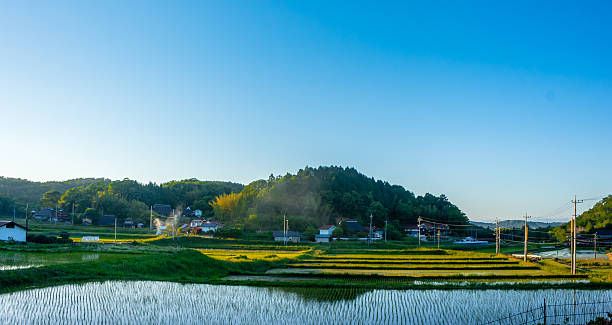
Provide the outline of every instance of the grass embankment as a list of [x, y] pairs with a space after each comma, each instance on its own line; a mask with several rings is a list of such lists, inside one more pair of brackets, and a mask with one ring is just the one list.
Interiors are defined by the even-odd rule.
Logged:
[[232, 263], [211, 258], [194, 250], [183, 250], [173, 253], [160, 253], [152, 255], [113, 259], [101, 262], [97, 261], [56, 265], [34, 268], [4, 271], [0, 272], [0, 292], [5, 292], [34, 287], [41, 287], [61, 284], [113, 280], [144, 280], [169, 281], [187, 283], [209, 283], [231, 273], [260, 273], [276, 265], [272, 262], [266, 261], [256, 261], [245, 263]]

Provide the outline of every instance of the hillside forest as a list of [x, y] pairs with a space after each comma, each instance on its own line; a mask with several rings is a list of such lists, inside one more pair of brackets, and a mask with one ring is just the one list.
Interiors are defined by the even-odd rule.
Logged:
[[159, 184], [152, 183], [144, 184], [129, 179], [117, 180], [86, 178], [57, 182], [36, 182], [20, 179], [0, 177], [0, 216], [11, 216], [15, 207], [17, 216], [25, 215], [25, 203], [29, 204], [30, 210], [57, 206], [70, 214], [73, 203], [78, 217], [86, 216], [95, 220], [106, 214], [115, 214], [120, 221], [128, 217], [148, 224], [150, 207], [154, 204], [168, 204], [180, 211], [186, 207], [202, 210], [206, 218], [213, 218], [229, 226], [249, 232], [276, 230], [282, 227], [282, 219], [285, 215], [290, 221], [290, 229], [300, 231], [319, 227], [324, 224], [334, 224], [343, 219], [355, 219], [366, 226], [372, 214], [374, 226], [382, 226], [386, 220], [392, 229], [399, 230], [404, 226], [416, 224], [418, 217], [453, 224], [468, 224], [468, 219], [460, 209], [451, 203], [445, 195], [436, 196], [428, 193], [422, 196], [417, 196], [403, 187], [362, 175], [356, 169], [331, 166], [315, 168], [307, 167], [294, 174], [279, 176], [272, 175], [266, 180], [257, 180], [245, 186], [236, 183], [190, 179]]

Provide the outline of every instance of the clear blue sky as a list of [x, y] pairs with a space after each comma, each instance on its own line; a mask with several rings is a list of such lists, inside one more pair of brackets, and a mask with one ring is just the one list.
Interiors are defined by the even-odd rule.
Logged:
[[[146, 1], [3, 1], [0, 5], [0, 175], [38, 180], [58, 180], [79, 177], [131, 178], [144, 182], [191, 178], [248, 182], [274, 174], [292, 173], [305, 166], [333, 165], [352, 166], [370, 176], [404, 186], [417, 194], [445, 194], [474, 220], [516, 218], [525, 213], [542, 217], [574, 196], [595, 197], [611, 193], [612, 175], [612, 44], [610, 40], [612, 3], [605, 1], [584, 4], [560, 1], [542, 2], [443, 2], [418, 5], [404, 3], [304, 1], [278, 2], [250, 1]], [[569, 209], [551, 217], [568, 220]]]

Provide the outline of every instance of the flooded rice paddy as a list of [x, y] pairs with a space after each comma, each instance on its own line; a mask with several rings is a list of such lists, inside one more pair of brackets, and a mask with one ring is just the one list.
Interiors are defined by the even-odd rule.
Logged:
[[136, 256], [135, 254], [100, 253], [96, 252], [80, 252], [58, 253], [23, 252], [9, 251], [0, 251], [0, 271], [7, 270], [21, 269], [33, 267], [38, 267], [48, 265], [74, 263], [94, 261], [103, 261], [120, 258], [128, 258]]
[[[524, 311], [533, 310], [519, 317], [539, 317], [537, 307], [541, 306], [546, 298], [549, 322], [564, 323], [563, 316], [556, 320], [553, 314], [564, 315], [570, 311], [576, 314], [591, 314], [612, 309], [612, 290], [591, 291], [555, 290], [522, 291], [504, 290], [385, 290], [363, 291], [348, 289], [301, 289], [261, 288], [242, 286], [222, 286], [143, 281], [137, 282], [114, 282], [78, 284], [29, 290], [0, 295], [0, 324], [276, 324], [479, 324]], [[518, 323], [520, 319], [514, 318], [509, 322], [501, 322], [496, 324]], [[573, 303], [577, 305], [553, 307], [556, 304]], [[596, 301], [605, 303], [599, 304], [583, 304]], [[586, 323], [582, 320], [574, 321], [568, 323]]]

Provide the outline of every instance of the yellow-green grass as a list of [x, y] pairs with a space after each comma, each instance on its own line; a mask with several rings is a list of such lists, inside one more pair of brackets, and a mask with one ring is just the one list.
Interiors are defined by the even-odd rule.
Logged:
[[385, 270], [375, 269], [371, 270], [367, 269], [272, 269], [265, 273], [272, 274], [326, 274], [349, 275], [364, 275], [395, 276], [406, 276], [411, 277], [428, 276], [426, 277], [438, 276], [442, 278], [446, 276], [473, 276], [475, 275], [482, 276], [486, 275], [499, 277], [508, 276], [523, 276], [527, 277], [536, 275], [539, 276], [554, 275], [556, 274], [543, 270], [535, 270], [531, 269], [527, 270], [466, 270]]
[[482, 265], [474, 264], [438, 264], [434, 263], [428, 264], [411, 265], [393, 264], [370, 264], [348, 263], [337, 263], [333, 264], [325, 263], [293, 263], [287, 265], [288, 267], [301, 268], [318, 268], [325, 269], [329, 268], [358, 269], [381, 269], [385, 270], [396, 269], [416, 270], [420, 269], [429, 270], [442, 270], [446, 269], [469, 270], [484, 270], [521, 269], [535, 269], [539, 266], [526, 263], [509, 265], [505, 264], [486, 264]]
[[201, 253], [215, 259], [235, 262], [239, 261], [260, 260], [272, 261], [284, 259], [294, 259], [309, 251], [290, 251], [268, 250], [237, 250], [215, 249], [196, 249]]

